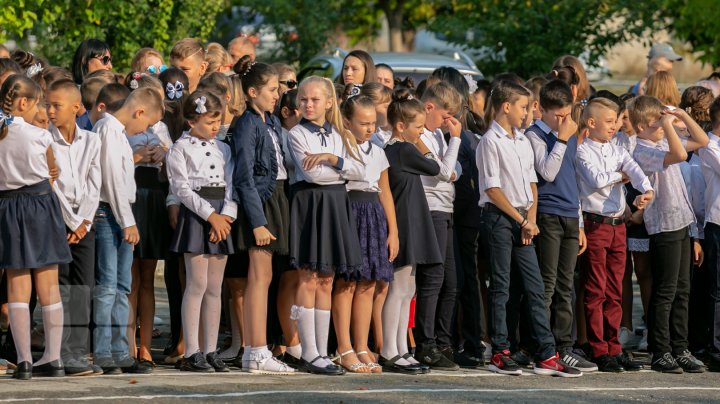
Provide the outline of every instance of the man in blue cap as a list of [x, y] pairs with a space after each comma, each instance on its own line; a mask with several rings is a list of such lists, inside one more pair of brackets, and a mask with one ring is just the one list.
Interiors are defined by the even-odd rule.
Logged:
[[648, 65], [646, 75], [637, 83], [631, 88], [631, 92], [637, 94], [641, 95], [645, 93], [645, 83], [650, 76], [660, 71], [672, 71], [673, 63], [684, 59], [678, 54], [677, 54], [669, 44], [661, 43], [657, 43], [652, 46], [648, 55]]

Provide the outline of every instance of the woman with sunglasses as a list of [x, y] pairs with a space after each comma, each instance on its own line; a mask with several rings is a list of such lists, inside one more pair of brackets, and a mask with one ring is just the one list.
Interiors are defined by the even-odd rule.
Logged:
[[153, 48], [146, 47], [138, 50], [133, 58], [131, 62], [131, 71], [142, 73], [153, 75], [158, 75], [167, 69], [162, 56], [158, 51]]
[[296, 89], [298, 85], [295, 69], [288, 65], [283, 63], [276, 63], [272, 65], [279, 74], [279, 83], [278, 94], [280, 98], [287, 92], [290, 90]]
[[112, 70], [112, 59], [108, 44], [98, 39], [93, 38], [83, 41], [76, 50], [73, 60], [72, 68], [73, 78], [76, 84], [80, 85], [88, 74], [98, 70]]

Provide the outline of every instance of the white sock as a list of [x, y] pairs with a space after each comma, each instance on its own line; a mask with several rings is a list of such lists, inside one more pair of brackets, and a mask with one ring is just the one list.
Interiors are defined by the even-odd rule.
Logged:
[[287, 346], [286, 349], [286, 353], [292, 356], [297, 359], [301, 359], [300, 358], [302, 354], [302, 348], [301, 344], [296, 344], [298, 345], [291, 346]]
[[[302, 355], [301, 358], [308, 362], [312, 362], [320, 353], [318, 352], [316, 336], [316, 323], [315, 308], [309, 308], [299, 307], [297, 310], [297, 315], [298, 331], [301, 342]], [[330, 363], [322, 358], [313, 363], [313, 364], [321, 367], [326, 366]]]
[[316, 340], [317, 349], [319, 354], [324, 357], [328, 356], [327, 348], [331, 315], [331, 310], [321, 310], [316, 308], [314, 311], [314, 315]]
[[[396, 270], [394, 280], [390, 283], [387, 297], [383, 309], [382, 316], [383, 338], [383, 347], [380, 354], [387, 360], [407, 352], [400, 352], [398, 344], [398, 336], [402, 333], [407, 334], [407, 329], [409, 313], [409, 305], [408, 312], [405, 316], [405, 322], [402, 324], [402, 317], [403, 305], [411, 287], [414, 287], [414, 278], [409, 275], [412, 273], [412, 266], [406, 266]], [[401, 358], [395, 363], [399, 365], [409, 365], [411, 362]]]
[[248, 345], [249, 346], [244, 346], [242, 358], [242, 361], [248, 361], [250, 357], [252, 347]]
[[43, 356], [34, 364], [38, 366], [61, 358], [60, 357], [64, 319], [62, 301], [42, 307], [42, 314], [45, 337], [45, 348]]
[[199, 351], [199, 338], [200, 318], [203, 298], [207, 285], [208, 261], [202, 255], [196, 254], [185, 254], [186, 280], [186, 287], [183, 296], [181, 309], [185, 348], [185, 357], [188, 358]]
[[17, 363], [28, 362], [32, 363], [31, 340], [31, 323], [29, 307], [29, 303], [15, 302], [8, 303], [9, 321], [15, 346], [17, 353]]

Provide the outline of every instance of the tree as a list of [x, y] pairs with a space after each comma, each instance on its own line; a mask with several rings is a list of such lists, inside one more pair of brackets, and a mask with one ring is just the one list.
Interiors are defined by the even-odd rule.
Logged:
[[471, 48], [481, 49], [484, 56], [476, 64], [486, 74], [492, 75], [505, 71], [512, 71], [524, 77], [547, 72], [556, 58], [565, 54], [579, 55], [586, 53], [591, 64], [614, 45], [667, 27], [667, 21], [659, 6], [665, 0], [651, 0], [639, 2], [624, 0], [453, 0], [445, 2], [439, 9], [437, 17], [430, 23], [430, 29], [460, 41], [467, 40], [469, 29], [474, 34], [465, 44]]
[[5, 42], [10, 37], [21, 37], [25, 31], [33, 26], [37, 20], [37, 15], [33, 10], [41, 9], [43, 0], [18, 0], [16, 4], [8, 3], [0, 7], [0, 43]]
[[677, 38], [690, 44], [693, 51], [698, 53], [698, 59], [704, 63], [708, 63], [714, 68], [718, 68], [720, 64], [720, 32], [717, 28], [717, 24], [720, 19], [720, 9], [715, 1], [711, 0], [668, 0], [663, 8], [670, 15], [674, 17], [670, 27]]

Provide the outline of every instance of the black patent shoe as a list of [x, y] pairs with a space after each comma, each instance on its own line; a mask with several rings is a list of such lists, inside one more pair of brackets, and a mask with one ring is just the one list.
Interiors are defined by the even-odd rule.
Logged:
[[301, 364], [301, 359], [296, 358], [288, 353], [286, 351], [284, 354], [277, 358], [280, 360], [284, 363], [291, 367], [295, 369], [299, 369]]
[[207, 363], [213, 367], [216, 372], [230, 372], [230, 370], [226, 363], [218, 357], [218, 352], [211, 352], [206, 355], [206, 359]]
[[21, 380], [31, 380], [33, 372], [33, 367], [31, 363], [27, 361], [19, 363], [16, 368], [13, 374], [13, 378]]
[[412, 363], [414, 362], [410, 360], [410, 358], [415, 359], [413, 355], [409, 352], [403, 355], [402, 354], [402, 358], [409, 362], [413, 365], [420, 368], [422, 374], [426, 374], [431, 372], [431, 368], [429, 365], [422, 363]]
[[625, 371], [624, 367], [618, 363], [616, 357], [608, 355], [603, 355], [599, 357], [592, 360], [597, 364], [599, 372], [603, 372], [619, 373]]
[[309, 362], [302, 358], [300, 360], [300, 366], [299, 370], [304, 371], [308, 373], [324, 375], [343, 375], [344, 373], [343, 369], [339, 366], [332, 364], [322, 367], [314, 364], [320, 359], [325, 359], [321, 356], [318, 356]]
[[615, 356], [617, 363], [621, 366], [627, 371], [638, 371], [642, 370], [643, 366], [642, 364], [637, 362], [632, 359], [625, 353], [622, 353]]
[[403, 365], [397, 364], [398, 359], [403, 359], [401, 355], [397, 355], [391, 359], [387, 359], [381, 356], [380, 355], [378, 363], [383, 367], [383, 372], [389, 372], [396, 373], [413, 375], [422, 374], [423, 370], [419, 364], [417, 365], [413, 364], [407, 365]]
[[44, 364], [33, 367], [32, 372], [34, 376], [39, 377], [65, 377], [65, 372], [64, 367], [62, 361], [58, 359]]

